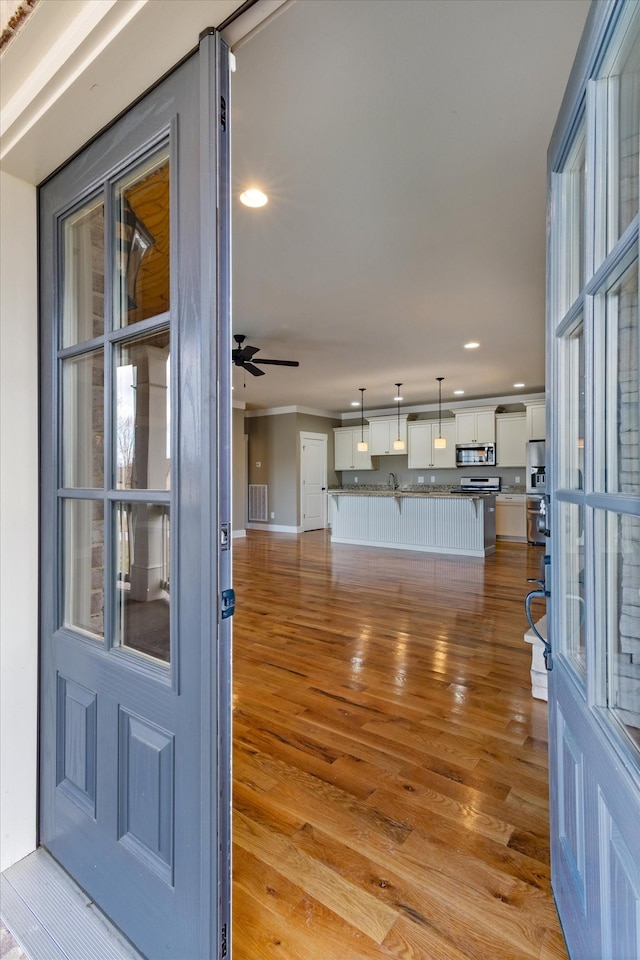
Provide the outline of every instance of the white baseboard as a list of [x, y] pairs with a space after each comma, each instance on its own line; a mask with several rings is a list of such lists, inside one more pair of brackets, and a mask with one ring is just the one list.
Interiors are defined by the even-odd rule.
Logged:
[[247, 529], [260, 530], [265, 530], [271, 532], [278, 532], [296, 534], [303, 532], [301, 526], [292, 526], [273, 524], [248, 522], [246, 525]]
[[232, 539], [246, 537], [246, 529], [242, 529], [238, 530], [233, 530], [232, 535]]

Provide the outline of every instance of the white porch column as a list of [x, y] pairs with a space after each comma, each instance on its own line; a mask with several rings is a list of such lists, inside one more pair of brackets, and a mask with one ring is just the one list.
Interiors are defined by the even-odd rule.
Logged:
[[1, 171], [0, 176], [0, 206], [2, 213], [0, 236], [0, 472], [0, 730], [0, 869], [4, 870], [36, 848], [38, 638], [37, 606], [38, 586], [38, 393], [36, 188], [32, 185]]
[[[133, 487], [139, 489], [167, 489], [169, 462], [167, 458], [167, 366], [168, 348], [141, 345], [133, 360], [136, 370], [135, 447], [133, 469]], [[164, 542], [163, 538], [162, 509], [153, 505], [135, 504], [132, 513], [134, 552], [130, 576], [130, 599], [140, 601], [156, 600], [164, 594], [162, 582]]]

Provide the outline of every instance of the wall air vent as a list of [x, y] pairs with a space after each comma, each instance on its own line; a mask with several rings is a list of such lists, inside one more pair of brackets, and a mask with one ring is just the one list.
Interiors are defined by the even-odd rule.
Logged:
[[268, 521], [267, 490], [267, 484], [249, 484], [248, 509], [248, 521]]

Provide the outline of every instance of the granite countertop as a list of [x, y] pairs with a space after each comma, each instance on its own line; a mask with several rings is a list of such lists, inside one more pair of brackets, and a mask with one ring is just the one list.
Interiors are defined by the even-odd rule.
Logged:
[[[487, 496], [487, 493], [471, 493], [461, 494], [457, 492], [452, 494], [451, 490], [455, 483], [443, 484], [412, 484], [408, 483], [402, 484], [396, 489], [392, 489], [386, 484], [346, 484], [342, 486], [329, 487], [327, 492], [331, 495], [392, 496], [432, 497], [437, 496], [441, 497], [462, 496], [474, 497], [481, 495]], [[525, 486], [520, 484], [510, 484], [505, 486], [497, 493], [511, 495], [525, 494]]]
[[335, 488], [328, 490], [329, 495], [348, 496], [391, 497], [395, 498], [400, 497], [423, 498], [439, 498], [462, 499], [467, 498], [476, 499], [480, 497], [486, 497], [488, 494], [468, 493], [453, 493], [443, 490], [439, 491], [403, 489], [400, 488], [395, 490], [382, 488], [372, 489]]

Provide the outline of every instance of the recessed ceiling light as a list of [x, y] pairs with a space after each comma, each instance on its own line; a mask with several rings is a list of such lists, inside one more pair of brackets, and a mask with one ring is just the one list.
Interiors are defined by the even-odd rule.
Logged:
[[358, 407], [360, 406], [360, 401], [352, 401], [351, 404], [351, 406]]
[[266, 205], [268, 201], [267, 195], [257, 188], [249, 188], [240, 194], [240, 201], [246, 206], [256, 208]]
[[394, 402], [399, 402], [403, 400], [403, 397], [398, 395], [393, 398]]
[[480, 345], [478, 342], [472, 341], [470, 342], [469, 342], [464, 345], [465, 349], [474, 349], [479, 347]]
[[458, 389], [459, 390], [455, 390], [454, 393], [456, 395], [463, 395], [465, 391], [464, 390]]
[[513, 386], [515, 388], [524, 388], [526, 384], [522, 383], [514, 383]]

